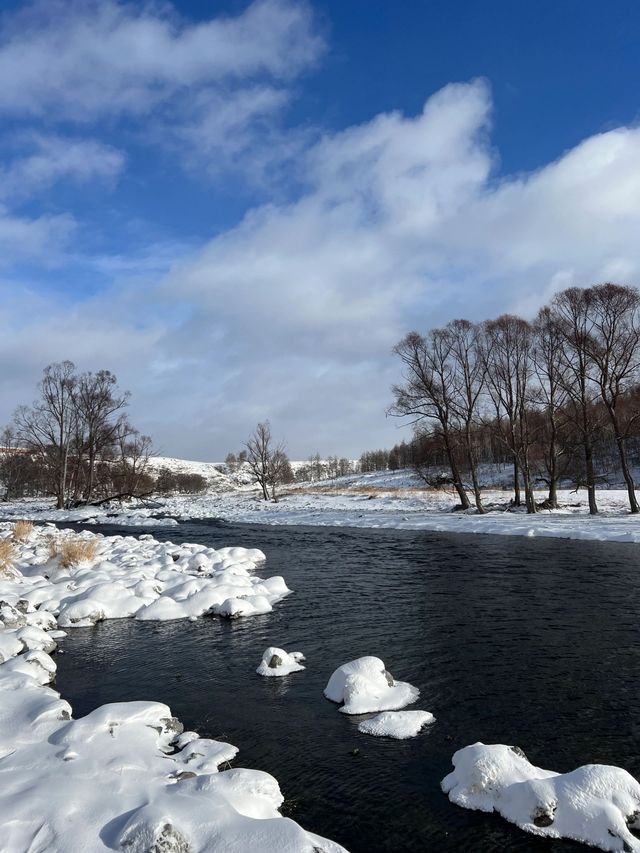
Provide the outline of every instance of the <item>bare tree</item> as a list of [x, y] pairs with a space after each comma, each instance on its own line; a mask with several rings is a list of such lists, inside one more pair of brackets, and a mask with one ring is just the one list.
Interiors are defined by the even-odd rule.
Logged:
[[247, 457], [247, 463], [253, 476], [262, 489], [264, 500], [268, 500], [269, 496], [268, 488], [270, 483], [270, 473], [271, 459], [273, 454], [271, 429], [269, 422], [265, 421], [258, 424], [246, 443]]
[[79, 458], [86, 456], [86, 479], [83, 496], [85, 501], [91, 501], [95, 484], [95, 465], [101, 451], [113, 444], [119, 429], [118, 422], [113, 416], [128, 404], [129, 393], [118, 391], [116, 378], [109, 370], [101, 370], [96, 373], [86, 372], [79, 377], [74, 388], [74, 396], [77, 409], [80, 438], [77, 450]]
[[145, 496], [151, 492], [155, 482], [149, 475], [149, 461], [153, 451], [153, 443], [150, 436], [142, 434], [130, 424], [125, 416], [121, 416], [117, 421], [115, 435], [115, 445], [117, 455], [113, 479], [113, 490], [115, 494], [108, 494], [102, 501]]
[[526, 321], [513, 315], [503, 315], [485, 324], [486, 347], [485, 351], [487, 386], [494, 407], [497, 427], [512, 457], [514, 472], [514, 494], [516, 506], [520, 504], [519, 477], [522, 473], [525, 489], [525, 500], [528, 513], [536, 513], [530, 455], [530, 451], [533, 441], [529, 412], [532, 403], [531, 382], [533, 368], [531, 327]]
[[277, 487], [294, 481], [294, 476], [289, 459], [282, 444], [275, 449], [270, 458], [269, 471], [269, 481], [271, 488], [272, 499], [277, 502]]
[[463, 483], [457, 456], [457, 442], [459, 431], [456, 406], [453, 398], [455, 394], [455, 379], [451, 363], [452, 341], [446, 330], [434, 329], [424, 337], [415, 332], [410, 333], [393, 349], [404, 365], [404, 385], [394, 386], [392, 390], [396, 402], [387, 410], [392, 416], [412, 416], [414, 426], [426, 422], [430, 423], [442, 440], [451, 472], [453, 485], [458, 495], [463, 509], [470, 508], [470, 502]]
[[538, 388], [542, 412], [545, 422], [544, 446], [542, 451], [543, 465], [549, 490], [547, 502], [550, 509], [558, 508], [557, 490], [561, 472], [561, 460], [565, 453], [565, 448], [561, 440], [561, 427], [566, 421], [564, 409], [567, 400], [566, 383], [564, 373], [562, 351], [562, 335], [555, 316], [549, 307], [543, 307], [538, 314], [533, 327], [534, 338], [533, 349], [533, 361], [538, 383]]
[[598, 393], [594, 381], [595, 368], [590, 341], [594, 326], [592, 314], [592, 294], [575, 286], [555, 295], [551, 307], [562, 338], [561, 354], [563, 363], [561, 381], [567, 394], [572, 421], [579, 433], [584, 454], [585, 474], [590, 513], [594, 516], [598, 511], [596, 497], [596, 478], [594, 462], [594, 441], [601, 424], [594, 404]]
[[630, 470], [627, 454], [626, 443], [632, 428], [640, 416], [640, 410], [621, 405], [627, 392], [638, 383], [640, 351], [640, 295], [637, 289], [608, 283], [590, 288], [584, 292], [584, 299], [588, 302], [591, 324], [590, 333], [585, 340], [585, 350], [594, 367], [594, 380], [608, 415], [618, 452], [621, 470], [627, 487], [630, 509], [633, 514], [640, 512], [640, 507], [636, 497], [634, 480]]
[[65, 508], [68, 499], [69, 467], [71, 446], [76, 432], [78, 414], [74, 401], [74, 394], [77, 381], [74, 364], [68, 360], [45, 367], [43, 378], [39, 384], [40, 396], [31, 407], [22, 406], [17, 409], [14, 418], [18, 439], [29, 449], [40, 457], [42, 464], [49, 473], [53, 493], [56, 498], [57, 509]]
[[451, 396], [452, 406], [462, 427], [461, 434], [473, 489], [476, 507], [479, 513], [484, 513], [479, 483], [475, 445], [474, 426], [478, 419], [481, 396], [485, 385], [485, 363], [482, 350], [481, 333], [479, 327], [462, 318], [448, 324], [445, 330], [450, 339], [453, 386]]

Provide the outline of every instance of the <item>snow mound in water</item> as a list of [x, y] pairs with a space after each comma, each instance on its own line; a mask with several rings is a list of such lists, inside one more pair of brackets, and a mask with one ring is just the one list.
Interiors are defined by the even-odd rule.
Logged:
[[259, 675], [267, 677], [274, 677], [285, 676], [298, 671], [306, 669], [300, 662], [305, 659], [303, 654], [299, 652], [288, 653], [284, 650], [276, 647], [269, 647], [264, 652], [261, 662], [256, 671]]
[[640, 851], [640, 840], [630, 832], [630, 828], [640, 828], [640, 784], [626, 771], [618, 767], [594, 764], [582, 766], [571, 772], [560, 774], [533, 766], [519, 748], [503, 745], [485, 745], [479, 742], [455, 752], [452, 761], [455, 770], [442, 780], [442, 788], [452, 802], [463, 807], [488, 812], [494, 811], [527, 832], [544, 837], [570, 839], [607, 851]]
[[381, 737], [389, 737], [397, 739], [408, 739], [416, 736], [424, 726], [435, 722], [435, 717], [429, 712], [417, 710], [411, 711], [385, 711], [360, 723], [357, 729], [363, 733]]
[[332, 675], [324, 691], [325, 697], [337, 703], [345, 703], [339, 710], [344, 713], [353, 715], [400, 709], [416, 701], [419, 695], [419, 689], [407, 683], [396, 682], [386, 670], [384, 662], [377, 657], [365, 656], [340, 666]]

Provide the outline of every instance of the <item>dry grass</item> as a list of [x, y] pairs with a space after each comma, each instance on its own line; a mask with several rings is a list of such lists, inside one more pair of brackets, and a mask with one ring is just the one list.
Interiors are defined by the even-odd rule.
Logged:
[[281, 494], [294, 495], [298, 494], [309, 495], [319, 494], [339, 496], [339, 497], [352, 495], [377, 497], [381, 496], [412, 497], [418, 495], [425, 495], [445, 490], [433, 489], [422, 486], [403, 488], [395, 488], [372, 486], [328, 486], [304, 486], [282, 490]]
[[34, 524], [28, 521], [20, 520], [15, 523], [12, 531], [13, 539], [18, 542], [22, 543], [26, 543], [29, 539], [34, 529]]
[[0, 577], [11, 578], [15, 576], [14, 564], [15, 552], [14, 543], [8, 538], [0, 538]]
[[52, 538], [49, 543], [49, 556], [52, 558], [58, 558], [61, 566], [65, 568], [70, 568], [78, 565], [82, 563], [91, 563], [95, 560], [97, 551], [97, 543], [91, 540], [66, 538], [62, 539]]

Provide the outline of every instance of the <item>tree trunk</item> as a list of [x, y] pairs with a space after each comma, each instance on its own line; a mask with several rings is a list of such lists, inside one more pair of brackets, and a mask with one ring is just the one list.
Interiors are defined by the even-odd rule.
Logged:
[[557, 433], [555, 419], [552, 414], [550, 419], [551, 429], [549, 448], [549, 490], [547, 502], [550, 508], [554, 509], [558, 508], [557, 494], [558, 486], [557, 444], [556, 435]]
[[450, 441], [447, 431], [443, 436], [446, 451], [452, 475], [453, 483], [459, 497], [463, 510], [470, 509], [470, 501], [464, 487], [460, 473]]
[[482, 502], [481, 494], [477, 474], [477, 468], [472, 446], [471, 429], [470, 424], [466, 423], [465, 437], [468, 461], [472, 480], [475, 504], [479, 514], [484, 514], [485, 512]]
[[632, 514], [640, 513], [640, 507], [637, 500], [635, 492], [635, 484], [629, 469], [624, 440], [622, 436], [616, 434], [616, 441], [618, 448], [623, 476], [627, 487], [630, 509]]
[[517, 459], [514, 453], [513, 464], [513, 477], [514, 499], [514, 505], [520, 508], [521, 504], [521, 494], [519, 480], [519, 464]]
[[585, 458], [585, 464], [587, 484], [589, 508], [590, 514], [594, 515], [598, 514], [598, 510], [596, 498], [596, 490], [594, 469], [593, 462], [593, 453], [590, 436], [585, 436], [584, 440]]

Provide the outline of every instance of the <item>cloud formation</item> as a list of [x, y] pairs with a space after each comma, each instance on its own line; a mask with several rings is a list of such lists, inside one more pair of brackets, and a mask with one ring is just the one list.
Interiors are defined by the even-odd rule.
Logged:
[[[70, 357], [89, 370], [109, 366], [133, 393], [132, 416], [167, 454], [212, 459], [238, 448], [257, 421], [268, 416], [296, 458], [313, 452], [351, 454], [407, 436], [383, 416], [398, 371], [391, 346], [409, 329], [425, 330], [459, 316], [480, 320], [509, 310], [530, 315], [558, 289], [610, 279], [634, 283], [640, 270], [636, 215], [640, 201], [640, 130], [624, 127], [593, 136], [535, 173], [501, 177], [491, 140], [492, 100], [486, 81], [452, 84], [428, 98], [420, 114], [382, 113], [363, 124], [313, 138], [273, 127], [270, 119], [288, 103], [290, 78], [318, 60], [323, 45], [306, 4], [262, 0], [234, 18], [191, 24], [144, 7], [107, 3], [92, 8], [102, 36], [88, 41], [86, 58], [80, 48], [86, 4], [68, 4], [68, 24], [60, 29], [53, 17], [7, 37], [0, 47], [0, 72], [15, 46], [63, 55], [45, 87], [23, 70], [0, 97], [0, 111], [18, 111], [19, 91], [30, 116], [55, 105], [71, 120], [99, 130], [104, 115], [147, 115], [149, 127], [161, 128], [171, 99], [188, 86], [191, 113], [178, 110], [171, 145], [233, 159], [249, 170], [255, 163], [257, 138], [280, 159], [293, 157], [301, 189], [294, 200], [252, 206], [239, 223], [201, 244], [167, 240], [138, 253], [117, 252], [85, 258], [111, 282], [109, 288], [76, 302], [38, 294], [15, 275], [0, 282], [5, 299], [0, 318], [3, 364], [19, 363], [18, 378], [2, 371], [3, 420], [27, 396], [46, 362]], [[35, 190], [58, 180], [114, 180], [129, 163], [103, 139], [91, 141], [84, 129], [65, 158], [53, 141], [52, 157], [39, 160], [40, 147], [6, 164], [5, 174]], [[64, 242], [75, 222], [61, 213], [30, 219], [0, 207], [0, 243], [38, 255], [49, 240]], [[107, 85], [99, 104], [83, 108], [97, 73], [71, 91], [86, 62], [104, 71], [106, 60], [117, 84]], [[207, 172], [195, 154], [190, 167]], [[168, 61], [158, 69], [157, 52]]]
[[18, 116], [42, 116], [53, 107], [60, 117], [82, 123], [110, 114], [146, 115], [178, 93], [197, 86], [232, 84], [262, 74], [284, 82], [315, 63], [323, 49], [323, 39], [312, 31], [312, 20], [308, 5], [287, 0], [256, 0], [237, 17], [220, 17], [199, 23], [184, 22], [170, 7], [143, 3], [120, 3], [113, 0], [87, 0], [71, 3], [66, 0], [39, 0], [18, 14], [5, 17], [0, 44], [0, 112]]

